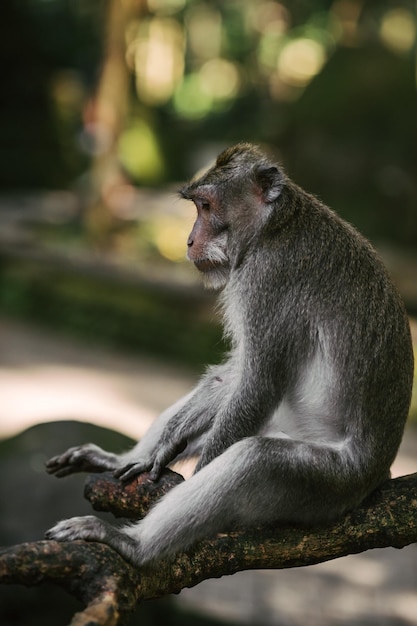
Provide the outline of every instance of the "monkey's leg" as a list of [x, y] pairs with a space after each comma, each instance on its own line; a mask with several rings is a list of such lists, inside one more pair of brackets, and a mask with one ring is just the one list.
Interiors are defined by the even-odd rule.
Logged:
[[257, 525], [274, 522], [320, 523], [333, 519], [359, 502], [365, 494], [359, 489], [352, 466], [346, 461], [351, 456], [339, 450], [286, 439], [251, 437], [236, 443], [185, 482], [175, 487], [158, 502], [145, 518], [136, 524], [116, 530], [94, 518], [75, 518], [61, 522], [48, 533], [48, 537], [63, 540], [79, 538], [106, 542], [137, 565], [175, 555], [197, 541], [233, 527]]

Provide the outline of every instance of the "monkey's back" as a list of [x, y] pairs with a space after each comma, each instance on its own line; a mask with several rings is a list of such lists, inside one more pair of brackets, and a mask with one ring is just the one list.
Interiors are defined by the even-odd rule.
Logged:
[[[253, 352], [262, 353], [258, 365], [262, 370], [262, 363], [274, 363], [279, 382], [273, 392], [285, 399], [287, 411], [292, 402], [293, 416], [301, 405], [298, 399], [302, 397], [307, 415], [299, 428], [308, 430], [308, 424], [313, 422], [308, 413], [308, 402], [317, 404], [316, 413], [320, 410], [321, 397], [326, 397], [326, 414], [322, 417], [323, 430], [329, 431], [329, 423], [334, 420], [335, 437], [356, 439], [368, 471], [375, 474], [376, 485], [386, 475], [399, 446], [410, 404], [413, 375], [413, 354], [408, 320], [403, 303], [380, 258], [369, 242], [351, 226], [311, 195], [289, 182], [283, 194], [284, 222], [277, 206], [263, 235], [239, 271], [247, 276], [238, 283], [243, 286], [238, 305], [248, 320], [246, 341], [253, 343]], [[255, 293], [245, 293], [245, 285], [251, 285]], [[300, 363], [309, 365], [300, 371]], [[315, 423], [320, 425], [320, 421], [315, 414]]]

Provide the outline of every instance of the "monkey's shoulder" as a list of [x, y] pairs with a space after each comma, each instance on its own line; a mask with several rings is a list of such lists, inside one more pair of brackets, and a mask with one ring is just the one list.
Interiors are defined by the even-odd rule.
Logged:
[[379, 276], [381, 280], [391, 282], [381, 257], [369, 240], [354, 226], [343, 218], [335, 211], [311, 194], [294, 185], [299, 201], [298, 209], [293, 212], [292, 219], [287, 222], [280, 228], [276, 226], [270, 230], [271, 238], [266, 244], [270, 248], [271, 254], [279, 264], [285, 261], [292, 266], [295, 272], [298, 266], [303, 269], [317, 267], [323, 268], [327, 272], [333, 268], [337, 273], [343, 269], [362, 275], [366, 273], [374, 277]]

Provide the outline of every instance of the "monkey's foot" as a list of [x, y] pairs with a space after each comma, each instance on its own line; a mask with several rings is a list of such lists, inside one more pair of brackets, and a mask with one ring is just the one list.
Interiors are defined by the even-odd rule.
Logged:
[[106, 522], [94, 516], [83, 516], [70, 518], [59, 522], [45, 533], [45, 538], [62, 542], [82, 539], [88, 541], [95, 541], [107, 544], [119, 553], [122, 557], [136, 565], [139, 564], [139, 546], [138, 542], [132, 539]]
[[105, 542], [106, 538], [110, 531], [114, 531], [113, 527], [109, 524], [101, 520], [94, 516], [80, 516], [60, 521], [45, 533], [45, 539], [54, 539], [58, 541], [64, 541], [80, 539], [91, 541]]

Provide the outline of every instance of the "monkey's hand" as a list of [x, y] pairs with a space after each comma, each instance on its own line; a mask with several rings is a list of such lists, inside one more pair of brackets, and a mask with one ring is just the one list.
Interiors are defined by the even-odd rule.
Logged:
[[151, 469], [153, 465], [153, 459], [149, 457], [149, 458], [137, 461], [138, 462], [131, 462], [115, 470], [113, 474], [115, 478], [119, 479], [123, 482], [127, 482], [131, 480], [138, 475]]
[[183, 452], [187, 445], [187, 440], [184, 440], [176, 442], [173, 441], [169, 442], [167, 441], [161, 445], [156, 454], [150, 472], [151, 479], [158, 480], [162, 472], [177, 456]]
[[55, 456], [46, 462], [46, 471], [60, 478], [73, 473], [82, 472], [93, 472], [97, 473], [107, 471], [113, 471], [119, 468], [120, 464], [117, 455], [105, 451], [93, 444], [87, 444], [70, 448], [65, 453]]
[[126, 464], [117, 468], [112, 474], [123, 482], [127, 482], [144, 472], [150, 472], [150, 478], [155, 481], [158, 480], [162, 472], [187, 446], [187, 440], [175, 441], [174, 439], [170, 440], [165, 437], [160, 439], [157, 448], [137, 460], [131, 460]]

